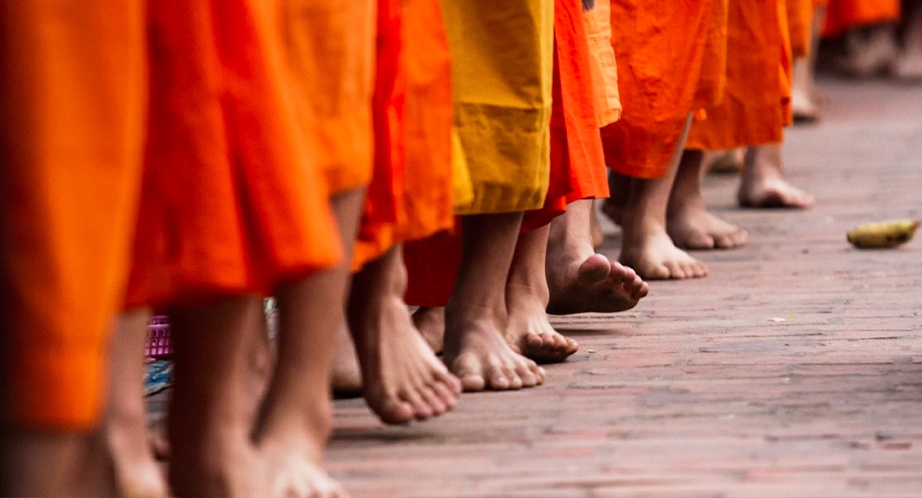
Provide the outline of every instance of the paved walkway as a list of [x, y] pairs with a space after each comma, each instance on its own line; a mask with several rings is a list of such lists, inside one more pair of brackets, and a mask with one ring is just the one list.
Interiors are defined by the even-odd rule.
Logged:
[[[824, 82], [829, 102], [825, 120], [818, 126], [790, 131], [785, 151], [790, 180], [816, 193], [819, 205], [810, 211], [743, 211], [735, 208], [735, 178], [707, 178], [706, 195], [715, 211], [750, 230], [750, 246], [737, 250], [697, 253], [711, 268], [711, 277], [693, 281], [652, 283], [650, 296], [631, 313], [561, 317], [554, 324], [574, 336], [583, 347], [569, 362], [549, 367], [546, 386], [521, 392], [465, 394], [455, 411], [435, 421], [403, 427], [382, 427], [359, 400], [337, 401], [335, 430], [327, 458], [329, 469], [357, 497], [512, 496], [530, 497], [663, 496], [922, 496], [922, 239], [895, 250], [853, 250], [845, 241], [846, 230], [864, 221], [922, 216], [922, 89], [871, 83]], [[620, 240], [612, 228], [604, 253], [614, 258]]]

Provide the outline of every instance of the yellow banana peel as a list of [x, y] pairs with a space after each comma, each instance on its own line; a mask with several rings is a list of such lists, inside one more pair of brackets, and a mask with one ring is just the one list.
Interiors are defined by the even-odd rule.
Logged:
[[847, 241], [859, 248], [882, 248], [898, 246], [912, 240], [921, 221], [906, 219], [860, 225], [847, 233]]

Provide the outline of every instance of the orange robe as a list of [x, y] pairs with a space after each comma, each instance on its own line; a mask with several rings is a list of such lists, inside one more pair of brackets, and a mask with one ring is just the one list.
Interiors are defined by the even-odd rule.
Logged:
[[783, 127], [791, 122], [789, 102], [791, 58], [785, 1], [731, 0], [729, 4], [727, 50], [727, 71], [725, 92], [720, 104], [705, 108], [707, 119], [693, 122], [686, 149], [716, 150], [781, 142]]
[[272, 0], [278, 7], [278, 25], [284, 45], [284, 56], [292, 76], [293, 91], [304, 139], [309, 143], [316, 161], [324, 173], [328, 190], [333, 195], [367, 186], [372, 177], [374, 150], [372, 115], [372, 100], [375, 89], [375, 35], [376, 31], [375, 0], [359, 0], [344, 2], [336, 0]]
[[823, 32], [823, 37], [832, 37], [837, 36], [853, 28], [882, 23], [899, 21], [901, 14], [901, 0], [828, 0], [825, 26]]
[[591, 62], [592, 83], [598, 127], [603, 127], [620, 119], [622, 108], [618, 86], [616, 58], [612, 44], [611, 7], [610, 0], [594, 0], [594, 5], [584, 13], [585, 24]]
[[786, 0], [786, 7], [791, 48], [792, 57], [797, 58], [803, 57], [807, 55], [811, 48], [812, 29], [815, 6], [815, 0]]
[[0, 424], [37, 427], [88, 428], [97, 422], [104, 396], [107, 341], [112, 318], [122, 306], [141, 179], [146, 88], [145, 69], [144, 1], [92, 2], [78, 5], [68, 0], [4, 0], [0, 13], [2, 37], [0, 63], [0, 143], [4, 156], [0, 166], [0, 376]]
[[677, 147], [688, 116], [695, 108], [695, 97], [701, 83], [702, 65], [714, 14], [713, 0], [690, 2], [637, 2], [633, 0], [611, 0], [612, 43], [618, 63], [619, 88], [624, 106], [620, 121], [603, 128], [602, 133], [606, 164], [615, 172], [640, 178], [657, 178], [664, 174]]
[[[549, 189], [542, 209], [527, 212], [523, 221], [523, 230], [533, 229], [544, 225], [566, 210], [566, 205], [575, 200], [608, 196], [607, 180], [597, 122], [594, 91], [592, 85], [592, 61], [580, 2], [575, 0], [557, 0], [555, 4], [554, 23], [554, 55], [551, 120], [550, 125], [551, 140], [550, 149], [551, 167]], [[442, 233], [418, 243], [406, 244], [404, 252], [409, 278], [407, 302], [412, 305], [440, 306], [446, 303], [452, 291], [460, 263], [461, 249], [460, 233]]]
[[186, 305], [229, 295], [270, 293], [278, 285], [298, 280], [315, 270], [336, 264], [341, 258], [334, 224], [327, 201], [328, 195], [313, 156], [298, 132], [275, 30], [265, 3], [254, 0], [161, 0], [151, 3], [151, 111], [143, 194], [127, 304]]
[[362, 219], [353, 265], [354, 269], [379, 256], [397, 243], [423, 238], [454, 226], [453, 198], [451, 73], [447, 38], [439, 0], [379, 0], [378, 10], [379, 20], [376, 87], [374, 99], [375, 147], [375, 166]]
[[555, 2], [554, 23], [554, 69], [552, 83], [552, 108], [550, 125], [551, 137], [551, 165], [549, 187], [542, 209], [525, 213], [522, 230], [530, 230], [547, 224], [555, 217], [565, 212], [568, 203], [582, 199], [604, 198], [609, 196], [607, 177], [597, 117], [592, 71], [592, 53], [589, 46], [581, 2], [576, 0], [559, 0]]

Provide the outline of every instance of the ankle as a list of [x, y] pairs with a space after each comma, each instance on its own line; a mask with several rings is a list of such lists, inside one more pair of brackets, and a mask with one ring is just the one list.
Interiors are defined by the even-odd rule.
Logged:
[[549, 284], [545, 281], [538, 282], [509, 280], [506, 290], [506, 295], [507, 309], [513, 310], [523, 305], [527, 306], [532, 303], [540, 305], [542, 308], [546, 308], [550, 298]]

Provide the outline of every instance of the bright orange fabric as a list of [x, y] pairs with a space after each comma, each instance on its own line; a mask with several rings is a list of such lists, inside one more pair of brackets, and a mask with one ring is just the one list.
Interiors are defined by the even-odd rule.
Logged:
[[550, 151], [551, 159], [549, 189], [542, 209], [526, 212], [522, 226], [522, 230], [530, 230], [547, 224], [555, 217], [566, 211], [567, 204], [576, 200], [592, 198], [603, 198], [609, 195], [607, 176], [599, 129], [597, 125], [592, 75], [592, 62], [580, 0], [556, 0], [554, 16], [554, 69], [552, 83], [552, 108], [550, 125], [551, 143]]
[[814, 0], [786, 0], [786, 5], [789, 33], [792, 55], [795, 58], [805, 57], [810, 51], [814, 10], [815, 9]]
[[[607, 174], [604, 163], [594, 104], [595, 98], [592, 90], [591, 61], [580, 2], [576, 0], [555, 0], [554, 37], [555, 42], [550, 133], [551, 163], [549, 191], [543, 209], [526, 212], [521, 229], [528, 230], [543, 226], [565, 211], [567, 204], [580, 199], [608, 196]], [[409, 305], [441, 306], [446, 303], [453, 289], [461, 258], [461, 238], [460, 229], [452, 233], [442, 233], [419, 242], [406, 244], [404, 252], [409, 278], [406, 299]]]
[[790, 53], [785, 41], [787, 36], [785, 0], [770, 1], [754, 0], [731, 0], [729, 4], [728, 26], [727, 81], [723, 99], [719, 105], [706, 108], [707, 119], [694, 122], [685, 148], [692, 149], [714, 150], [781, 142], [782, 129], [790, 120], [789, 106], [790, 74]]
[[595, 0], [593, 7], [584, 12], [585, 28], [590, 54], [593, 94], [595, 98], [595, 107], [598, 127], [603, 127], [620, 119], [622, 107], [618, 85], [616, 57], [612, 45], [611, 7], [610, 0]]
[[718, 104], [722, 100], [726, 82], [727, 52], [727, 30], [728, 0], [714, 0], [712, 5], [711, 16], [704, 48], [704, 52], [698, 85], [693, 103], [693, 109], [697, 109]]
[[899, 21], [901, 14], [901, 0], [827, 0], [826, 21], [822, 36], [831, 37], [841, 34], [850, 29], [874, 24]]
[[0, 425], [13, 424], [21, 427], [86, 429], [97, 423], [103, 402], [106, 352], [111, 320], [122, 304], [130, 244], [134, 229], [142, 166], [146, 81], [144, 75], [143, 1], [73, 3], [68, 0], [5, 0], [0, 8], [0, 147], [4, 154], [0, 166], [0, 376]]
[[395, 230], [402, 216], [398, 205], [402, 197], [404, 185], [406, 67], [401, 28], [401, 8], [395, 0], [377, 0], [377, 40], [375, 85], [372, 103], [374, 138], [374, 155], [373, 174], [368, 189], [352, 264], [353, 270], [358, 270], [367, 262], [378, 257], [397, 241]]
[[304, 277], [313, 270], [336, 264], [341, 257], [324, 181], [298, 130], [277, 36], [265, 2], [258, 0], [159, 0], [151, 3], [151, 116], [140, 217], [127, 304], [184, 305], [222, 295], [271, 292], [278, 285]]
[[402, 0], [403, 30], [407, 78], [405, 110], [405, 164], [403, 208], [406, 222], [399, 229], [400, 240], [416, 240], [454, 226], [454, 209], [456, 193], [452, 187], [454, 171], [452, 161], [452, 106], [451, 63], [448, 41], [440, 0]]
[[392, 0], [378, 0], [379, 22], [376, 89], [374, 103], [376, 156], [374, 176], [369, 187], [353, 264], [354, 269], [379, 256], [396, 243], [425, 237], [454, 226], [451, 143], [452, 113], [450, 63], [447, 38], [438, 0], [410, 0], [399, 2]]
[[306, 139], [310, 141], [313, 155], [326, 176], [327, 189], [334, 194], [365, 186], [371, 180], [374, 148], [372, 133], [372, 110], [370, 104], [374, 90], [375, 68], [375, 0], [274, 0], [279, 6], [279, 25], [285, 46], [286, 59], [293, 75], [296, 99]]
[[612, 42], [618, 63], [619, 86], [624, 107], [620, 121], [603, 128], [602, 133], [606, 164], [616, 172], [640, 178], [655, 178], [663, 175], [678, 144], [697, 92], [709, 29], [713, 15], [713, 0], [693, 2], [639, 2], [635, 0], [611, 0]]

